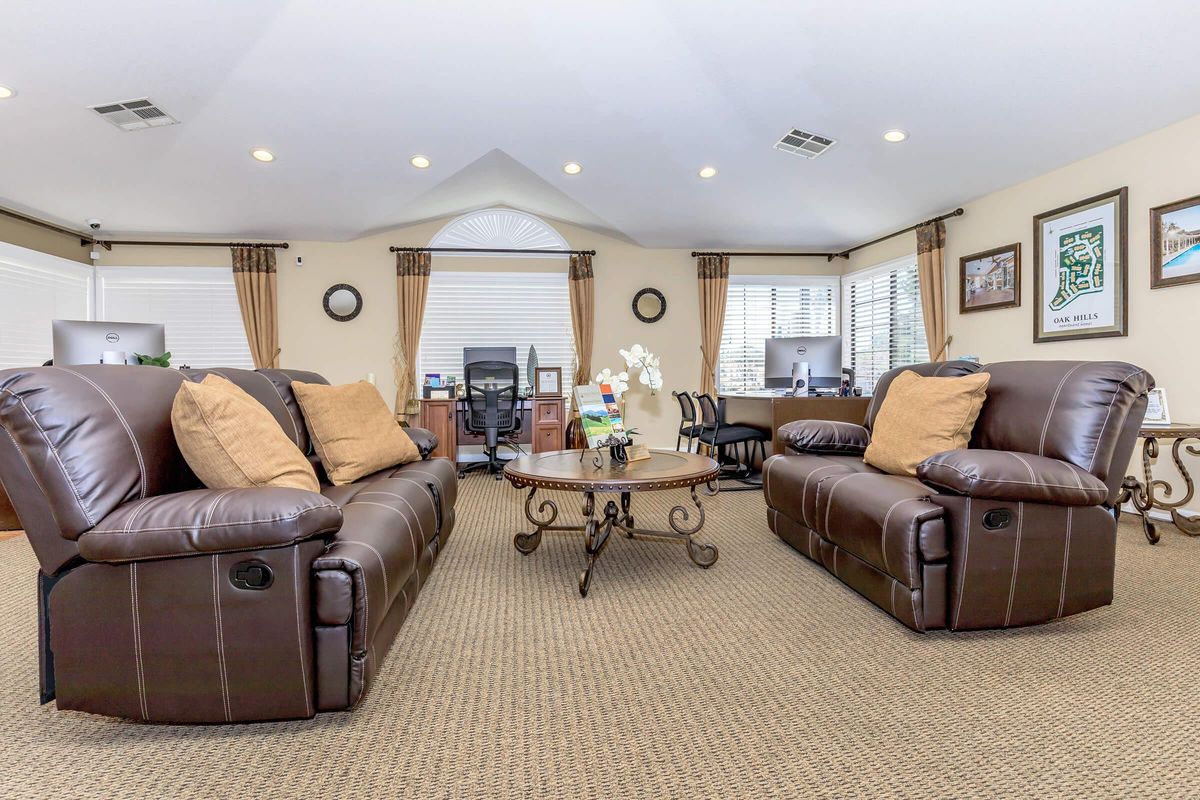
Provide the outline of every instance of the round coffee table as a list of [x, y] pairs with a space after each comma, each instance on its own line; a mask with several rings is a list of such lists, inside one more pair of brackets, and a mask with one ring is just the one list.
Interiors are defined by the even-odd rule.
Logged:
[[[583, 532], [587, 565], [578, 578], [580, 595], [587, 596], [596, 562], [606, 546], [614, 528], [630, 538], [685, 541], [690, 560], [706, 569], [717, 561], [719, 554], [716, 545], [699, 543], [693, 538], [704, 526], [705, 514], [696, 488], [703, 485], [706, 496], [717, 494], [719, 466], [713, 459], [698, 454], [652, 449], [650, 458], [623, 464], [617, 463], [592, 451], [567, 450], [521, 456], [506, 463], [504, 475], [515, 488], [530, 488], [524, 504], [526, 517], [535, 529], [530, 533], [518, 532], [514, 538], [515, 549], [528, 556], [539, 547], [544, 530]], [[697, 516], [693, 525], [687, 525], [691, 519], [689, 509], [682, 505], [674, 506], [668, 514], [669, 531], [637, 527], [630, 509], [632, 493], [688, 487]], [[538, 489], [571, 491], [583, 493], [583, 525], [556, 525], [560, 510], [551, 498], [542, 499], [533, 510]], [[597, 519], [595, 501], [596, 492], [620, 494], [620, 505], [609, 499], [604, 506], [602, 519]]]

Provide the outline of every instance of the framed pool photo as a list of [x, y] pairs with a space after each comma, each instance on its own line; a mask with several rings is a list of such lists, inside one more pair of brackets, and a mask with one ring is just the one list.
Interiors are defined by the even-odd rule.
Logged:
[[1127, 186], [1034, 216], [1034, 342], [1045, 342], [1128, 336], [1127, 245]]
[[1151, 288], [1155, 289], [1177, 285], [1200, 282], [1200, 195], [1150, 209], [1150, 225], [1152, 240], [1151, 263]]
[[1015, 243], [960, 258], [960, 313], [971, 312], [1020, 306], [1020, 243]]

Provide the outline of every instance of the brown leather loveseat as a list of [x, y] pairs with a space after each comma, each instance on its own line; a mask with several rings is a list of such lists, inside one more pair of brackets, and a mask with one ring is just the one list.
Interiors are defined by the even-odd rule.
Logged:
[[971, 362], [954, 361], [899, 368], [882, 375], [863, 425], [812, 420], [789, 423], [779, 429], [791, 452], [768, 459], [763, 468], [769, 525], [777, 535], [913, 630], [998, 628], [1038, 623], [1109, 604], [1112, 600], [1116, 536], [1115, 503], [1154, 381], [1144, 370], [1123, 362], [1022, 361], [990, 364], [982, 369], [991, 374], [986, 397], [968, 448], [938, 454], [921, 462], [916, 478], [885, 474], [862, 461], [871, 429], [893, 378], [907, 368], [925, 376], [961, 376], [981, 369]]
[[436, 442], [428, 431], [408, 430], [426, 459], [336, 487], [327, 484], [290, 386], [292, 381], [326, 382], [317, 374], [285, 370], [216, 370], [262, 402], [316, 467], [322, 493], [282, 488], [206, 490], [190, 470], [175, 443], [170, 420], [171, 403], [182, 381], [204, 376], [155, 367], [89, 366], [0, 370], [0, 474], [39, 561], [40, 657], [43, 702], [56, 698], [59, 707], [155, 722], [223, 722], [312, 717], [316, 712], [351, 708], [359, 701], [411, 608], [452, 528], [457, 487], [455, 470], [447, 460], [427, 458]]

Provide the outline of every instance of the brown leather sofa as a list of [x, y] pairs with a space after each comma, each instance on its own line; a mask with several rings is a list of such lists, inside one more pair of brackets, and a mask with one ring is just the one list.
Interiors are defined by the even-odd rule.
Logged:
[[998, 628], [1039, 623], [1109, 604], [1113, 596], [1117, 494], [1136, 439], [1153, 379], [1142, 369], [1123, 362], [1026, 361], [990, 364], [988, 393], [968, 448], [934, 455], [919, 466], [917, 478], [885, 474], [862, 461], [873, 424], [893, 378], [906, 368], [926, 376], [961, 376], [981, 369], [975, 363], [955, 361], [898, 368], [882, 376], [863, 425], [822, 421], [797, 421], [779, 428], [790, 452], [767, 459], [763, 472], [769, 525], [777, 535], [913, 630]]
[[408, 429], [427, 460], [386, 470], [346, 486], [328, 486], [290, 386], [292, 380], [325, 383], [317, 374], [285, 370], [217, 370], [264, 404], [315, 465], [323, 486], [321, 494], [286, 488], [205, 490], [179, 453], [170, 424], [171, 404], [181, 382], [204, 375], [154, 367], [89, 366], [0, 370], [0, 474], [39, 561], [40, 657], [43, 702], [56, 698], [58, 707], [155, 722], [223, 722], [312, 717], [316, 712], [349, 709], [360, 700], [417, 597], [453, 527], [457, 480], [451, 462], [427, 457], [437, 442], [428, 431]]

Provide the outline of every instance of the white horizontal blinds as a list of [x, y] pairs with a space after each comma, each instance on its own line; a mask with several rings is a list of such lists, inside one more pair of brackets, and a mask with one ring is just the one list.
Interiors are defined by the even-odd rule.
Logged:
[[915, 256], [843, 276], [844, 357], [856, 372], [856, 383], [867, 394], [871, 394], [880, 376], [894, 367], [925, 362], [930, 360], [925, 336]]
[[98, 267], [97, 318], [108, 321], [164, 323], [167, 349], [172, 353], [171, 366], [254, 368], [241, 317], [231, 269], [226, 267]]
[[455, 376], [458, 383], [463, 381], [463, 347], [515, 347], [522, 387], [529, 384], [526, 368], [529, 346], [537, 348], [539, 366], [561, 367], [564, 394], [570, 397], [575, 356], [567, 278], [566, 272], [470, 272], [440, 271], [435, 268], [431, 273], [421, 335], [417, 368], [419, 382], [427, 372]]
[[0, 245], [0, 368], [39, 366], [52, 357], [52, 319], [91, 320], [91, 297], [92, 267], [10, 245]]
[[838, 331], [838, 278], [779, 276], [732, 276], [729, 283], [718, 370], [718, 387], [723, 393], [762, 389], [764, 384], [765, 339], [779, 337], [836, 335]]

